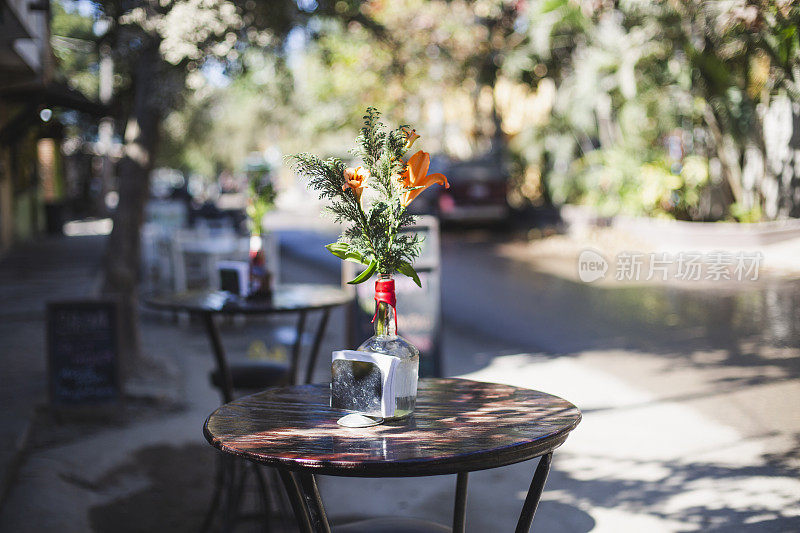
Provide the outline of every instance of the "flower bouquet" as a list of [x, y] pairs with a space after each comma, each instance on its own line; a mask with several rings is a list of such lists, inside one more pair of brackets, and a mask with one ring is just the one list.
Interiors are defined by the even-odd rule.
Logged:
[[364, 270], [348, 283], [359, 284], [378, 274], [375, 289], [375, 334], [354, 350], [334, 352], [332, 364], [331, 406], [358, 413], [361, 419], [341, 418], [341, 425], [368, 425], [376, 422], [363, 419], [365, 414], [380, 420], [405, 418], [413, 412], [416, 398], [420, 351], [397, 333], [396, 299], [393, 275], [399, 273], [409, 277], [421, 288], [421, 281], [413, 265], [421, 250], [422, 237], [407, 231], [417, 220], [406, 208], [416, 197], [433, 184], [450, 187], [443, 174], [429, 174], [430, 155], [421, 150], [406, 158], [407, 153], [420, 136], [408, 125], [389, 130], [379, 120], [380, 113], [370, 106], [364, 116], [364, 125], [358, 136], [353, 154], [361, 160], [362, 166], [348, 167], [337, 158], [325, 160], [306, 153], [293, 156], [296, 171], [307, 179], [310, 187], [318, 192], [337, 222], [343, 222], [345, 227], [338, 241], [326, 246], [336, 257], [364, 265]]
[[337, 222], [344, 222], [346, 226], [339, 240], [326, 246], [328, 250], [341, 259], [362, 264], [366, 267], [350, 284], [365, 282], [375, 273], [384, 278], [399, 272], [411, 278], [421, 287], [420, 279], [413, 267], [414, 260], [419, 256], [422, 244], [419, 236], [401, 232], [415, 223], [415, 217], [406, 211], [409, 204], [421, 193], [433, 184], [450, 187], [444, 174], [428, 174], [430, 155], [420, 150], [405, 160], [405, 155], [420, 136], [409, 126], [402, 126], [390, 131], [379, 121], [380, 113], [370, 106], [364, 116], [364, 125], [356, 141], [357, 147], [352, 153], [363, 161], [361, 166], [349, 168], [338, 158], [323, 160], [311, 154], [304, 153], [293, 156], [296, 171], [308, 180], [309, 187], [317, 191], [321, 199], [329, 201], [328, 208]]
[[247, 204], [246, 211], [250, 233], [250, 248], [249, 255], [250, 259], [249, 272], [249, 297], [256, 299], [265, 299], [271, 296], [274, 279], [274, 273], [269, 271], [264, 242], [262, 235], [262, 226], [264, 217], [274, 204], [276, 193], [268, 171], [248, 171], [247, 182]]

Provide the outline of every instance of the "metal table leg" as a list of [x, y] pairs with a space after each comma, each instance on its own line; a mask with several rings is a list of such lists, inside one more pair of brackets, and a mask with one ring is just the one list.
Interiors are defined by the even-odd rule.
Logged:
[[524, 503], [515, 532], [518, 533], [527, 533], [530, 529], [547, 477], [550, 467], [552, 459], [552, 451], [540, 458], [538, 465], [536, 469]]
[[[280, 475], [289, 496], [301, 533], [331, 533], [331, 531], [317, 485], [313, 474], [295, 474], [280, 470]], [[552, 459], [552, 452], [541, 457], [537, 466], [522, 509], [515, 532], [520, 533], [525, 533], [529, 532], [549, 471]], [[457, 475], [457, 479], [453, 520], [453, 533], [464, 533], [465, 529], [466, 506], [468, 479], [468, 473], [464, 472]]]
[[225, 404], [233, 400], [233, 382], [218, 328], [212, 313], [203, 311], [200, 315], [205, 326], [210, 342], [222, 383], [222, 392]]
[[304, 498], [301, 492], [300, 487], [295, 477], [291, 472], [279, 468], [278, 472], [282, 481], [294, 513], [300, 533], [314, 533], [311, 524], [311, 520], [304, 502]]
[[238, 490], [238, 479], [240, 469], [236, 463], [234, 457], [227, 457], [226, 466], [224, 474], [225, 476], [225, 481], [223, 485], [222, 518], [220, 529], [221, 533], [226, 533], [233, 530], [235, 523], [238, 510], [239, 497]]
[[[222, 529], [227, 531], [235, 520], [238, 513], [238, 507], [241, 496], [241, 488], [237, 486], [237, 474], [241, 467], [241, 475], [238, 484], [243, 485], [247, 475], [246, 465], [238, 465], [232, 460], [223, 460], [219, 466], [214, 495], [207, 515], [203, 525], [203, 531], [207, 530], [211, 524], [217, 511], [221, 510], [223, 517]], [[206, 330], [221, 379], [223, 402], [227, 403], [233, 400], [234, 392], [233, 382], [219, 330], [213, 313], [207, 312], [199, 313]], [[253, 471], [263, 498], [268, 505], [268, 495], [264, 480], [259, 471]], [[265, 528], [269, 517], [268, 510], [265, 514]]]
[[465, 529], [466, 507], [468, 476], [467, 472], [457, 473], [457, 478], [455, 499], [453, 519], [453, 525], [452, 529], [453, 533], [464, 533]]
[[331, 531], [314, 475], [306, 473], [300, 473], [296, 475], [299, 479], [302, 493], [305, 499], [306, 505], [312, 528], [315, 533], [331, 533]]
[[280, 469], [279, 473], [290, 500], [297, 522], [300, 533], [331, 533], [331, 531], [314, 475], [307, 473], [293, 473]]
[[263, 515], [262, 529], [265, 533], [269, 533], [271, 530], [270, 520], [271, 506], [271, 501], [270, 492], [265, 478], [259, 464], [255, 463], [250, 463], [249, 465], [252, 469], [261, 494], [261, 507]]
[[[235, 466], [230, 458], [225, 457], [220, 460], [215, 489], [211, 504], [203, 524], [202, 531], [206, 531], [213, 522], [213, 517], [218, 511], [222, 511], [222, 530], [228, 529], [233, 518], [231, 509], [234, 497], [235, 471]], [[222, 395], [225, 403], [233, 400], [233, 384], [219, 330], [212, 313], [202, 311], [199, 315], [205, 327], [216, 363], [222, 382]]]
[[308, 311], [300, 311], [296, 328], [296, 338], [292, 350], [292, 359], [290, 369], [290, 383], [294, 384], [298, 383], [311, 384], [313, 375], [322, 341], [327, 328], [330, 314], [330, 309], [326, 308], [322, 310], [322, 314], [317, 326], [312, 345], [305, 364], [304, 374], [298, 380], [300, 369], [300, 363], [302, 348], [302, 337], [305, 330], [308, 315]]

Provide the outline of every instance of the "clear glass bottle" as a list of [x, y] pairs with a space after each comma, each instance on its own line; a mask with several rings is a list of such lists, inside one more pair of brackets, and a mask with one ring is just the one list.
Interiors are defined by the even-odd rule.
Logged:
[[395, 415], [387, 420], [393, 420], [407, 417], [414, 411], [417, 392], [419, 361], [419, 350], [407, 340], [397, 334], [396, 300], [395, 295], [394, 280], [388, 277], [382, 277], [376, 281], [375, 289], [376, 313], [373, 320], [375, 334], [360, 345], [356, 350], [386, 354], [397, 357], [400, 361], [397, 368], [395, 387]]

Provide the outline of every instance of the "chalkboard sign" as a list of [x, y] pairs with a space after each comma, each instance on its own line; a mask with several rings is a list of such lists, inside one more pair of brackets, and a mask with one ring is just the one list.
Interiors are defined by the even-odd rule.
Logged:
[[121, 398], [118, 368], [118, 323], [119, 311], [116, 303], [112, 301], [74, 301], [48, 303], [47, 312], [48, 366], [50, 400], [54, 406], [78, 406], [117, 403]]

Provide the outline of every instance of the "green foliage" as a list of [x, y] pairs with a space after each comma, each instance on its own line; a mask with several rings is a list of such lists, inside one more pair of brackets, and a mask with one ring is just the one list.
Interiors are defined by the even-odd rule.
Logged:
[[749, 208], [739, 203], [735, 203], [731, 205], [730, 212], [732, 216], [736, 221], [744, 223], [753, 223], [763, 221], [763, 214], [759, 205], [757, 204]]
[[240, 59], [242, 72], [232, 76], [227, 86], [204, 86], [186, 97], [179, 108], [168, 115], [164, 124], [163, 149], [159, 151], [159, 164], [182, 169], [211, 177], [221, 168], [235, 172], [241, 170], [248, 155], [253, 152], [263, 152], [265, 146], [273, 145], [298, 133], [295, 112], [288, 100], [291, 90], [292, 79], [284, 60], [267, 50], [245, 50]]
[[261, 235], [261, 225], [264, 217], [274, 204], [276, 196], [276, 192], [272, 183], [269, 179], [269, 174], [260, 172], [250, 172], [248, 175], [248, 203], [246, 211], [249, 219], [251, 233], [255, 235]]
[[696, 156], [687, 156], [681, 164], [669, 161], [657, 152], [653, 152], [653, 159], [643, 161], [640, 155], [630, 153], [618, 147], [593, 151], [577, 161], [574, 169], [575, 177], [570, 186], [568, 201], [593, 206], [603, 215], [623, 214], [675, 218], [689, 220], [695, 217], [702, 191], [708, 182], [708, 169], [706, 159]]
[[381, 114], [371, 106], [363, 117], [364, 123], [356, 142], [357, 146], [353, 153], [360, 157], [369, 173], [369, 186], [377, 192], [377, 198], [370, 203], [346, 183], [344, 162], [335, 158], [323, 160], [312, 154], [304, 153], [292, 156], [295, 171], [307, 180], [309, 188], [316, 190], [320, 198], [328, 202], [328, 208], [335, 220], [346, 225], [340, 240], [326, 247], [330, 252], [341, 259], [365, 265], [366, 269], [349, 283], [357, 284], [366, 281], [376, 272], [383, 277], [399, 272], [412, 278], [417, 285], [421, 283], [412, 265], [421, 250], [421, 237], [402, 232], [415, 222], [415, 217], [407, 212], [402, 200], [404, 192], [410, 190], [403, 187], [399, 177], [405, 166], [402, 159], [408, 148], [406, 134], [401, 127], [389, 132], [379, 120]]
[[[359, 126], [366, 103], [377, 104], [394, 123], [405, 116], [435, 132], [430, 149], [458, 158], [471, 158], [493, 148], [513, 152], [519, 170], [514, 193], [521, 200], [590, 203], [609, 213], [619, 211], [694, 219], [710, 218], [699, 209], [701, 196], [718, 198], [734, 213], [760, 202], [764, 217], [775, 217], [765, 206], [767, 196], [784, 203], [797, 196], [783, 185], [778, 195], [739, 182], [745, 198], [733, 197], [748, 150], [758, 149], [767, 161], [762, 113], [785, 93], [795, 106], [800, 100], [800, 3], [791, 1], [704, 2], [579, 2], [572, 0], [483, 0], [479, 2], [403, 0], [388, 2], [322, 2], [306, 10], [294, 2], [251, 2], [219, 0], [198, 4], [181, 0], [139, 14], [145, 3], [97, 2], [97, 12], [116, 21], [104, 41], [114, 46], [116, 95], [123, 96], [122, 110], [127, 111], [132, 66], [142, 38], [155, 32], [163, 58], [184, 76], [176, 87], [185, 93], [167, 117], [158, 162], [209, 176], [221, 169], [239, 170], [246, 154], [273, 146], [288, 154], [312, 145], [321, 156], [345, 153], [341, 133]], [[90, 19], [54, 3], [53, 44], [61, 66], [71, 84], [92, 96], [97, 92], [97, 51]], [[375, 190], [390, 196], [392, 183], [381, 178], [395, 174], [400, 160], [378, 155], [396, 151], [403, 140], [399, 131], [380, 128], [377, 115], [371, 116], [355, 153], [373, 173]], [[398, 215], [390, 203], [376, 202], [364, 212], [368, 224], [386, 231]], [[695, 157], [715, 173], [701, 185], [688, 185], [683, 176], [687, 156]], [[786, 164], [773, 163], [751, 182], [796, 184]], [[351, 227], [343, 238], [370, 264], [368, 240]], [[203, 80], [209, 65], [225, 72], [220, 86]], [[518, 89], [503, 110], [500, 86], [512, 82]], [[665, 142], [676, 135], [685, 141], [682, 154], [669, 153]], [[156, 100], [173, 90], [159, 78], [159, 90], [148, 91]], [[284, 47], [282, 39], [291, 28], [299, 46]], [[516, 117], [518, 128], [504, 123]]]
[[97, 38], [93, 31], [93, 19], [78, 12], [74, 3], [66, 3], [62, 1], [52, 2], [51, 39], [57, 66], [57, 75], [69, 84], [91, 98], [97, 98], [99, 81], [97, 68], [98, 54], [96, 42]]
[[[520, 194], [534, 195], [546, 191], [548, 200], [557, 203], [578, 203], [593, 206], [605, 215], [620, 213], [693, 219], [702, 216], [698, 209], [703, 189], [708, 186], [708, 179], [690, 184], [683, 179], [681, 168], [693, 157], [701, 159], [707, 176], [707, 153], [702, 142], [693, 142], [694, 154], [685, 154], [673, 145], [684, 146], [685, 141], [703, 121], [703, 110], [691, 95], [691, 62], [676, 35], [681, 21], [665, 4], [629, 3], [583, 10], [565, 0], [543, 2], [530, 16], [528, 32], [531, 42], [516, 52], [530, 54], [539, 61], [539, 69], [548, 76], [540, 85], [552, 84], [554, 91], [551, 113], [542, 124], [524, 130], [511, 142], [511, 148], [519, 155], [523, 165], [537, 168], [536, 176], [542, 176], [543, 186]], [[507, 69], [507, 75], [524, 78], [526, 73]], [[689, 167], [696, 168], [696, 162], [690, 160]]]
[[[786, 97], [796, 106], [800, 99], [800, 3], [791, 1], [705, 2], [574, 2], [567, 0], [544, 0], [530, 3], [524, 20], [527, 36], [509, 53], [498, 76], [531, 86], [531, 97], [552, 91], [551, 107], [544, 118], [526, 125], [510, 139], [510, 147], [524, 170], [512, 195], [519, 204], [529, 201], [576, 202], [591, 205], [608, 214], [623, 212], [699, 220], [719, 219], [728, 210], [740, 220], [758, 204], [766, 217], [779, 215], [778, 203], [785, 214], [800, 215], [800, 203], [789, 199], [794, 196], [785, 161], [763, 166], [762, 161], [780, 158], [781, 147], [770, 149], [771, 126], [763, 123], [773, 105]], [[686, 181], [682, 167], [695, 168], [704, 168], [702, 184]], [[783, 183], [779, 195], [772, 191], [775, 182]], [[517, 112], [517, 105], [509, 107], [509, 114]]]

